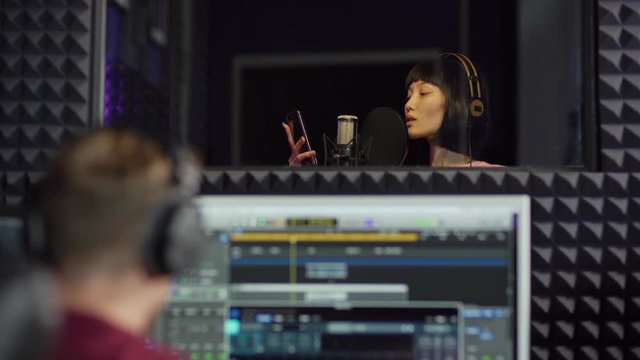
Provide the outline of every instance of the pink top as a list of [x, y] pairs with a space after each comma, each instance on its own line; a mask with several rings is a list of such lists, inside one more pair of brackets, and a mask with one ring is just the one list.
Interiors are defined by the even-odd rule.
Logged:
[[473, 161], [469, 163], [469, 167], [505, 167], [502, 165], [492, 164], [482, 161]]

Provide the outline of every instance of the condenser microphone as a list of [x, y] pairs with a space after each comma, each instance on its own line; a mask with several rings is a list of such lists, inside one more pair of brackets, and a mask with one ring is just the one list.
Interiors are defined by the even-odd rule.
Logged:
[[354, 115], [339, 115], [337, 118], [337, 128], [336, 141], [334, 142], [325, 135], [324, 136], [325, 165], [346, 166], [354, 166], [366, 164], [366, 156], [362, 149], [368, 149], [365, 143], [364, 147], [359, 143], [358, 126], [358, 117]]
[[354, 154], [355, 147], [357, 140], [357, 135], [358, 117], [354, 115], [339, 115], [337, 118], [337, 129], [336, 144], [340, 151], [337, 155], [341, 157], [348, 158]]

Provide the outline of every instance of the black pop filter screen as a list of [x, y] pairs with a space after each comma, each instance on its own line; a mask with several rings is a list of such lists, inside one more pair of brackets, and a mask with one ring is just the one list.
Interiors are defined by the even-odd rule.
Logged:
[[401, 164], [406, 154], [408, 138], [407, 128], [405, 122], [398, 112], [388, 107], [380, 107], [371, 111], [367, 116], [361, 127], [360, 136], [361, 144], [366, 144], [370, 141], [371, 142], [368, 160], [368, 165], [379, 166], [397, 166]]

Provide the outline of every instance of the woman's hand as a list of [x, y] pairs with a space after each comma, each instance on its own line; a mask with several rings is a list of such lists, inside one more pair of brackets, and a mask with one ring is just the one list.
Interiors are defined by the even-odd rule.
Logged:
[[281, 123], [284, 129], [291, 149], [291, 154], [288, 160], [288, 165], [294, 167], [298, 167], [302, 165], [305, 160], [309, 160], [315, 165], [317, 165], [316, 154], [315, 150], [300, 152], [307, 140], [302, 135], [297, 142], [294, 142], [293, 133], [292, 129], [287, 123]]

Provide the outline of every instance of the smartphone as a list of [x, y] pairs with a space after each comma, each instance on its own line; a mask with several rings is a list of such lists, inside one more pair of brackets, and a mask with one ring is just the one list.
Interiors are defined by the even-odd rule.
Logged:
[[[286, 115], [285, 119], [287, 124], [291, 130], [293, 135], [294, 141], [295, 143], [299, 140], [302, 135], [305, 139], [306, 140], [302, 150], [305, 152], [308, 151], [312, 151], [312, 149], [309, 138], [307, 134], [303, 119], [300, 110], [294, 110]], [[319, 165], [315, 156], [305, 161], [315, 166]]]

